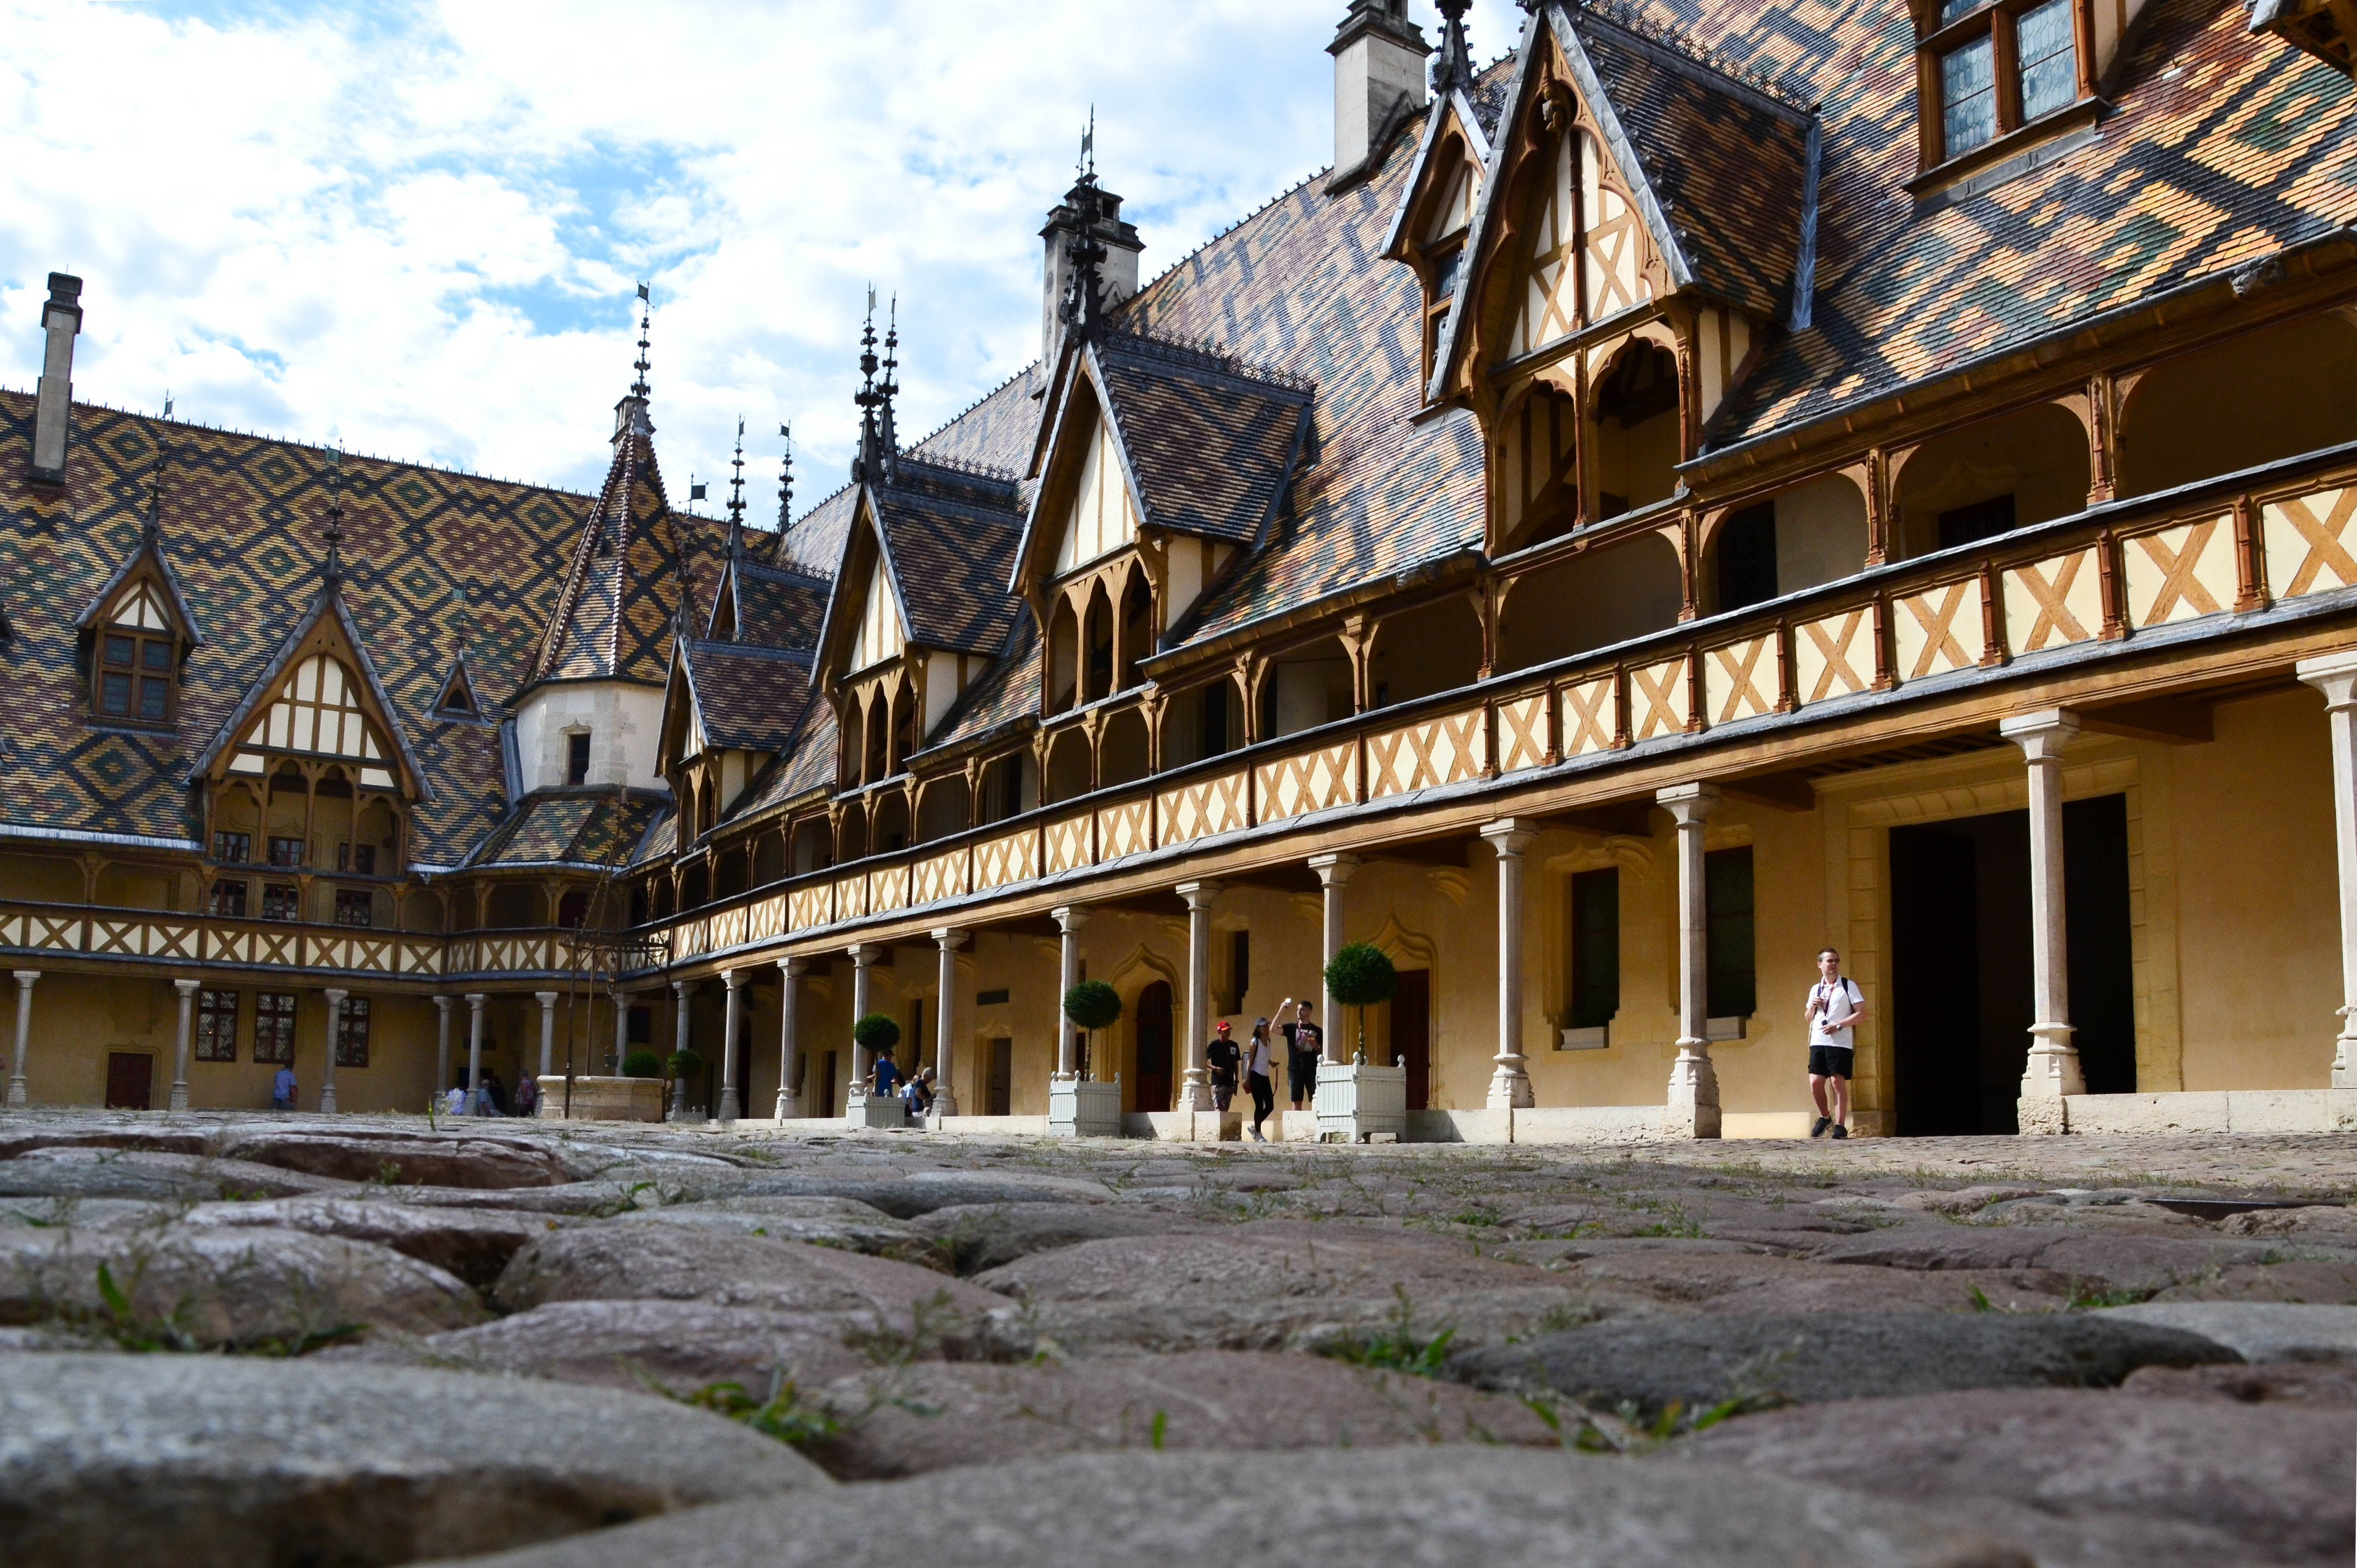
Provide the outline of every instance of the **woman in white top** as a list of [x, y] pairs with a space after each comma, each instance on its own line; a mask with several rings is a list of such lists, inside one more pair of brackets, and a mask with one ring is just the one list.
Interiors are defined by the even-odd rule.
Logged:
[[1260, 1016], [1255, 1022], [1245, 1056], [1246, 1086], [1254, 1105], [1254, 1115], [1251, 1134], [1255, 1141], [1266, 1142], [1261, 1126], [1275, 1106], [1275, 1093], [1271, 1078], [1272, 1050], [1268, 1018]]

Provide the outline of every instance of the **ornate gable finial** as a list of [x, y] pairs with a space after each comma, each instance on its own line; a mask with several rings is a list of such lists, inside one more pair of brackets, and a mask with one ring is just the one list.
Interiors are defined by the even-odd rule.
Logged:
[[1065, 252], [1071, 267], [1060, 314], [1069, 340], [1084, 341], [1093, 338], [1103, 325], [1104, 306], [1103, 267], [1109, 252], [1096, 231], [1106, 217], [1103, 195], [1096, 176], [1093, 151], [1093, 107], [1082, 140], [1079, 176], [1069, 197], [1077, 219]]
[[637, 296], [641, 304], [641, 316], [638, 343], [639, 355], [634, 364], [636, 378], [630, 388], [631, 396], [642, 402], [648, 400], [651, 391], [647, 379], [650, 367], [651, 285], [640, 281], [637, 285]]
[[742, 556], [743, 480], [745, 421], [740, 414], [732, 465], [731, 495], [728, 503], [729, 532], [728, 553], [732, 561]]
[[328, 492], [328, 521], [324, 537], [327, 548], [322, 566], [323, 585], [334, 586], [342, 575], [340, 556], [341, 524], [344, 513], [342, 500], [345, 478], [340, 447], [328, 450], [328, 466], [326, 477]]
[[896, 482], [898, 452], [895, 401], [899, 388], [896, 372], [898, 368], [897, 297], [895, 293], [890, 301], [883, 363], [884, 378], [877, 389], [881, 398], [879, 420], [880, 456], [886, 482]]
[[874, 376], [879, 363], [876, 351], [877, 338], [873, 329], [874, 290], [872, 284], [867, 289], [866, 316], [862, 333], [862, 351], [858, 360], [863, 375], [863, 387], [855, 396], [855, 403], [862, 411], [859, 449], [853, 465], [852, 477], [855, 483], [873, 482], [881, 479], [880, 438], [878, 411], [884, 397], [877, 389]]
[[1436, 100], [1444, 98], [1453, 91], [1469, 92], [1476, 81], [1464, 21], [1471, 0], [1435, 0], [1444, 20], [1442, 44], [1431, 70], [1431, 87]]
[[780, 543], [791, 521], [792, 463], [790, 423], [781, 423], [778, 430], [784, 444], [779, 483], [779, 537]]

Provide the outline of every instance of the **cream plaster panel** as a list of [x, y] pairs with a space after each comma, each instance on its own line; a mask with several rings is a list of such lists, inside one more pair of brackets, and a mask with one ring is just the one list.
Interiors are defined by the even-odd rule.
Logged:
[[1562, 754], [1567, 758], [1613, 747], [1620, 722], [1618, 677], [1608, 675], [1592, 681], [1566, 686], [1561, 691], [1560, 733], [1563, 737]]
[[1711, 724], [1724, 724], [1775, 712], [1780, 694], [1779, 637], [1771, 634], [1706, 650], [1703, 660], [1706, 714]]
[[2125, 539], [2122, 543], [2128, 620], [2135, 627], [2153, 626], [2230, 611], [2239, 597], [2232, 517], [2222, 517]]
[[2277, 600], [2357, 585], [2357, 560], [2349, 553], [2348, 531], [2353, 516], [2357, 516], [2357, 486], [2267, 504], [2263, 512], [2263, 533], [2269, 592]]
[[1861, 607], [1795, 627], [1793, 650], [1796, 695], [1802, 706], [1870, 689], [1875, 678], [1873, 612]]
[[1681, 733], [1686, 729], [1691, 713], [1687, 660], [1684, 656], [1656, 664], [1631, 668], [1629, 672], [1632, 740], [1642, 741], [1663, 734]]
[[2003, 601], [2007, 642], [2015, 654], [2026, 654], [2095, 639], [2103, 626], [2101, 572], [2093, 548], [2007, 570], [2003, 575]]
[[1892, 600], [1897, 672], [1901, 682], [1977, 666], [1984, 646], [1982, 579], [1975, 577]]

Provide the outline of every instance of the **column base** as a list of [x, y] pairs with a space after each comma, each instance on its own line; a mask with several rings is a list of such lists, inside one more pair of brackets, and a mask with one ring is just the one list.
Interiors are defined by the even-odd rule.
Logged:
[[1534, 1108], [1534, 1101], [1529, 1079], [1521, 1056], [1499, 1060], [1489, 1085], [1484, 1107], [1491, 1111]]
[[777, 1098], [775, 1104], [774, 1116], [776, 1120], [781, 1121], [800, 1119], [802, 1115], [800, 1095], [781, 1090]]
[[1094, 1136], [1115, 1137], [1121, 1135], [1120, 1086], [1118, 1081], [1105, 1082], [1073, 1078], [1050, 1080], [1049, 1127], [1049, 1135], [1071, 1137]]
[[334, 1088], [330, 1085], [323, 1088], [318, 1103], [318, 1112], [323, 1114], [333, 1114], [338, 1111]]
[[1718, 1085], [1706, 1041], [1688, 1037], [1678, 1040], [1679, 1055], [1673, 1067], [1663, 1114], [1663, 1134], [1670, 1138], [1718, 1139], [1721, 1135], [1721, 1114]]
[[1382, 1067], [1360, 1063], [1327, 1064], [1321, 1069], [1313, 1102], [1320, 1139], [1356, 1143], [1384, 1137], [1395, 1142], [1404, 1138], [1406, 1114], [1406, 1070], [1404, 1066]]
[[945, 1088], [936, 1091], [931, 1106], [926, 1115], [926, 1123], [930, 1129], [939, 1131], [942, 1119], [962, 1114], [953, 1095]]
[[171, 1088], [167, 1101], [167, 1110], [174, 1112], [186, 1112], [189, 1108], [188, 1095], [187, 1084], [183, 1081], [175, 1083]]
[[1189, 1068], [1185, 1073], [1174, 1109], [1180, 1112], [1210, 1112], [1214, 1109], [1211, 1091], [1201, 1069]]
[[2033, 1037], [2020, 1087], [2020, 1098], [2024, 1101], [2045, 1099], [2059, 1101], [2063, 1096], [2086, 1094], [2087, 1090], [2078, 1052], [2071, 1042], [2072, 1027], [2063, 1024], [2033, 1024], [2029, 1031]]
[[723, 1088], [716, 1119], [723, 1123], [732, 1123], [740, 1118], [740, 1110], [737, 1090], [732, 1086]]
[[23, 1106], [28, 1102], [26, 1081], [21, 1078], [13, 1078], [7, 1086], [5, 1103], [10, 1106]]
[[[2345, 1032], [2337, 1038], [2330, 1079], [2330, 1087], [2338, 1090], [2357, 1090], [2357, 1036]], [[2357, 1027], [2357, 1009], [2345, 1008], [2341, 1011], [2344, 1020], [2344, 1030]]]

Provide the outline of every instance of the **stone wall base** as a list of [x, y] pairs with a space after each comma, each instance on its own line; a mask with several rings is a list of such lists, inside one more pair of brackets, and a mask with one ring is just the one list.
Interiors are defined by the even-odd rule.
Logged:
[[[570, 1121], [624, 1121], [659, 1122], [663, 1119], [662, 1083], [657, 1079], [577, 1075], [571, 1081]], [[568, 1120], [566, 1080], [561, 1074], [538, 1077], [539, 1099], [537, 1120]]]
[[[2059, 1101], [2061, 1125], [2050, 1130], [2075, 1133], [2172, 1134], [2190, 1133], [2283, 1133], [2357, 1132], [2357, 1090], [2323, 1089], [2300, 1090], [2234, 1090], [2067, 1096]], [[2036, 1108], [2044, 1112], [2059, 1102], [2047, 1101]], [[2028, 1112], [2033, 1103], [2026, 1100], [2020, 1103]], [[2023, 1130], [2031, 1130], [2025, 1113]]]

